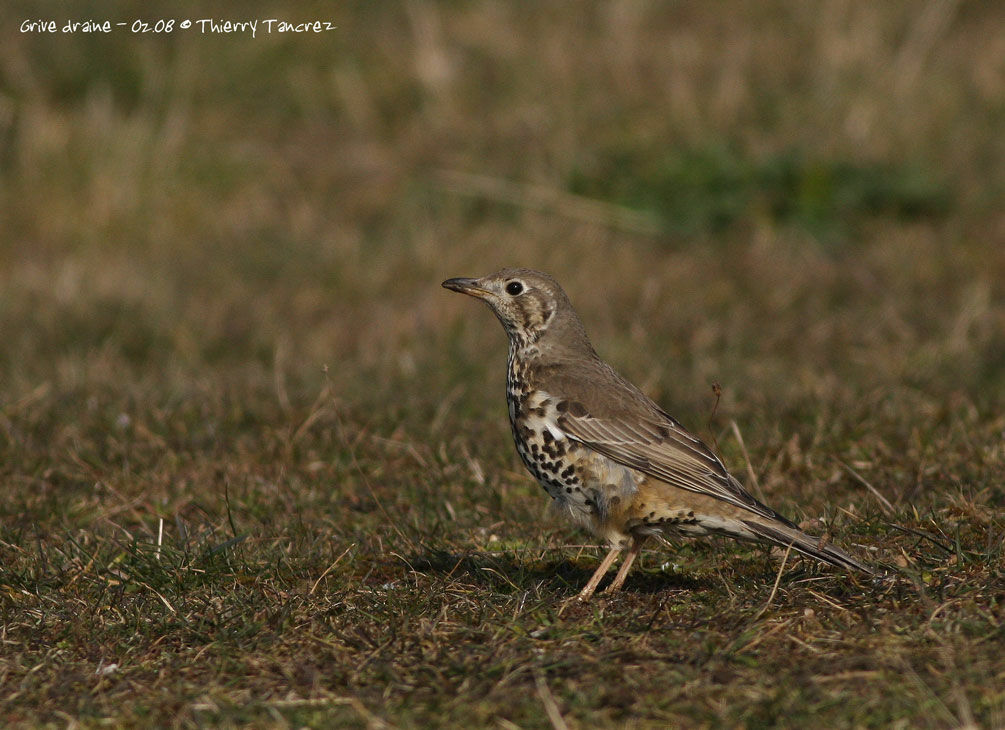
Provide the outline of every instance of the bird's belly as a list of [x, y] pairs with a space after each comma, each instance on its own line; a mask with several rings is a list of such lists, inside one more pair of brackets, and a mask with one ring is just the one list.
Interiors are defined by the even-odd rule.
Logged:
[[612, 544], [622, 544], [628, 537], [623, 529], [627, 510], [637, 489], [637, 476], [632, 470], [617, 463], [579, 443], [571, 440], [549, 427], [545, 417], [533, 415], [511, 420], [516, 448], [526, 467], [553, 499], [553, 509]]

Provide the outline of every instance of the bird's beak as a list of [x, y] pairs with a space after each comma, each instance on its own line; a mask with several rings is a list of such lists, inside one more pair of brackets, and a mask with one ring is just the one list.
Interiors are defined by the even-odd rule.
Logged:
[[441, 283], [443, 287], [454, 291], [470, 295], [479, 298], [485, 298], [489, 293], [489, 291], [480, 286], [477, 279], [471, 278], [460, 277], [458, 278], [451, 278]]

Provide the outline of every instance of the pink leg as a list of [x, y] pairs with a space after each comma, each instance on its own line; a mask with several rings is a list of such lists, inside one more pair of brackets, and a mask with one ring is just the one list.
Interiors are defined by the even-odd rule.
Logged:
[[623, 548], [617, 547], [613, 547], [601, 563], [591, 578], [578, 595], [579, 601], [585, 601], [589, 600], [615, 560]]
[[621, 588], [635, 559], [640, 551], [647, 537], [635, 537], [633, 541], [628, 553], [623, 563], [611, 584], [605, 589], [604, 593], [608, 594], [616, 592]]

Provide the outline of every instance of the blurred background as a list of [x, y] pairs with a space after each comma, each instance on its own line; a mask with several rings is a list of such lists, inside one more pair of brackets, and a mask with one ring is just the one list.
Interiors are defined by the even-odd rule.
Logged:
[[[41, 455], [93, 441], [95, 463], [108, 463], [116, 448], [105, 434], [136, 429], [190, 448], [297, 426], [321, 392], [332, 396], [344, 413], [432, 445], [450, 438], [443, 429], [446, 413], [484, 422], [493, 443], [506, 441], [501, 394], [505, 337], [486, 311], [439, 288], [441, 279], [517, 265], [546, 269], [563, 281], [602, 354], [694, 427], [703, 428], [714, 407], [713, 381], [724, 387], [718, 411], [778, 440], [858, 403], [856, 414], [890, 420], [886, 435], [865, 449], [898, 452], [921, 420], [937, 421], [947, 410], [993, 421], [1001, 405], [1005, 366], [1005, 129], [1005, 6], [979, 2], [660, 3], [631, 0], [600, 3], [413, 2], [400, 3], [250, 4], [8, 3], [0, 13], [5, 40], [0, 47], [0, 400]], [[143, 34], [116, 27], [111, 34], [21, 32], [21, 23], [35, 18], [65, 20], [329, 20], [338, 28], [321, 33], [200, 33], [198, 28]], [[90, 487], [73, 460], [59, 457], [69, 482]], [[5, 446], [35, 479], [39, 471], [9, 437]], [[842, 435], [856, 437], [870, 426], [850, 418]]]
[[[873, 549], [946, 589], [983, 591], [998, 574], [998, 598], [980, 593], [981, 639], [958, 649], [974, 698], [991, 697], [999, 608], [1005, 414], [1005, 3], [955, 0], [505, 3], [497, 0], [380, 2], [14, 2], [0, 6], [0, 601], [10, 670], [28, 719], [54, 721], [51, 710], [169, 715], [210, 689], [241, 704], [246, 692], [366, 691], [371, 707], [390, 699], [407, 709], [414, 688], [446, 676], [444, 705], [466, 711], [464, 688], [493, 658], [500, 634], [486, 605], [512, 612], [519, 662], [536, 662], [535, 626], [553, 619], [522, 610], [530, 589], [543, 616], [579, 586], [596, 562], [573, 551], [585, 537], [544, 517], [544, 499], [516, 460], [504, 412], [505, 335], [484, 306], [441, 289], [440, 281], [515, 265], [546, 269], [563, 283], [601, 355], [722, 452], [727, 465], [770, 503], [823, 535], [822, 514], [850, 550]], [[647, 568], [618, 610], [642, 616], [624, 627], [653, 626], [655, 592], [667, 591], [714, 634], [662, 631], [653, 655], [697, 656], [734, 641], [734, 584], [759, 618], [774, 564], [695, 546], [680, 552], [685, 578]], [[956, 697], [958, 670], [923, 652], [935, 616], [910, 593], [887, 623], [890, 684], [861, 679], [865, 643], [818, 671], [850, 671], [830, 706], [855, 713], [861, 698], [916, 718], [929, 705], [896, 648], [919, 637], [913, 665], [942, 697]], [[649, 701], [661, 706], [668, 681], [720, 708], [718, 679], [686, 661], [652, 673]], [[805, 679], [783, 631], [761, 647], [778, 645], [777, 662], [751, 671], [785, 697]], [[427, 646], [398, 641], [432, 615], [469, 621], [436, 645], [446, 658], [426, 672]], [[829, 600], [810, 602], [836, 636], [873, 641], [874, 625]], [[502, 713], [536, 691], [530, 679], [499, 692], [510, 666], [471, 685]], [[108, 34], [21, 31], [24, 20], [127, 22]], [[260, 21], [256, 35], [181, 29], [181, 20]], [[332, 22], [336, 29], [319, 33], [266, 32], [264, 19]], [[567, 666], [601, 651], [573, 620]], [[739, 724], [750, 705], [737, 682], [729, 716]], [[132, 22], [169, 20], [172, 32], [131, 33]], [[105, 685], [104, 661], [125, 665], [126, 681]], [[134, 680], [156, 695], [132, 709]], [[598, 666], [619, 667], [622, 636]], [[454, 572], [468, 553], [492, 561]], [[876, 724], [868, 715], [834, 724]], [[820, 705], [790, 700], [811, 716]]]

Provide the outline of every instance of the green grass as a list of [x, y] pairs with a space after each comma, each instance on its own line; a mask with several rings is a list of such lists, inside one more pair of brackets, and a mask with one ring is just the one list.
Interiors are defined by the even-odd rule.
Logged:
[[687, 235], [720, 234], [730, 226], [764, 217], [773, 226], [796, 225], [807, 229], [822, 239], [847, 240], [850, 225], [881, 214], [906, 221], [944, 215], [948, 206], [946, 186], [921, 170], [895, 169], [875, 164], [858, 165], [838, 160], [808, 160], [798, 151], [786, 150], [760, 162], [727, 147], [677, 150], [661, 155], [659, 151], [630, 149], [627, 153], [600, 154], [601, 159], [575, 174], [569, 186], [574, 193], [602, 199], [613, 199], [628, 207], [650, 212], [669, 233]]
[[[1005, 555], [1005, 312], [1003, 84], [997, 5], [823, 4], [811, 12], [781, 4], [540, 4], [533, 9], [479, 2], [380, 7], [364, 2], [306, 9], [244, 6], [212, 15], [333, 18], [337, 33], [293, 38], [20, 35], [23, 17], [92, 17], [93, 7], [0, 9], [0, 496], [0, 723], [5, 726], [508, 727], [1001, 727], [1005, 722]], [[718, 449], [732, 470], [774, 507], [861, 556], [896, 567], [901, 578], [881, 585], [789, 557], [732, 542], [693, 542], [645, 551], [619, 596], [561, 610], [591, 574], [604, 549], [547, 514], [545, 499], [515, 458], [503, 405], [504, 334], [485, 308], [438, 287], [445, 277], [483, 274], [510, 263], [548, 269], [564, 283], [602, 355]], [[163, 7], [148, 16], [203, 17], [207, 9]], [[101, 12], [131, 20], [136, 10], [120, 2]]]

